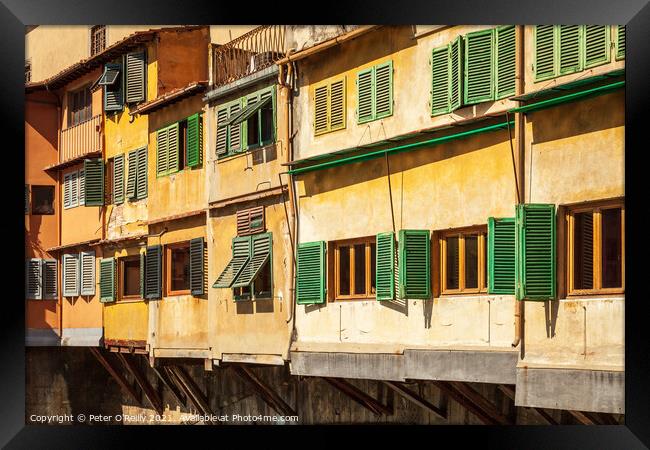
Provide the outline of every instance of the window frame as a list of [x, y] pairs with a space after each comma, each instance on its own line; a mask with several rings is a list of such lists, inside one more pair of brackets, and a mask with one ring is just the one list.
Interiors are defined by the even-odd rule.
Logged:
[[[73, 179], [69, 184], [76, 183], [77, 200], [73, 202], [72, 196], [72, 192], [70, 192], [70, 204], [66, 206], [64, 202], [63, 209], [72, 209], [81, 206], [85, 206], [85, 172], [84, 168], [79, 168], [81, 169], [72, 170], [63, 174], [63, 181], [62, 186], [64, 191], [62, 197], [65, 200], [65, 191], [70, 188], [67, 181], [69, 179]], [[83, 183], [83, 191], [82, 188], [82, 181]], [[83, 176], [83, 182], [82, 179], [82, 174]], [[73, 176], [76, 174], [76, 177]], [[82, 197], [82, 193], [84, 194]]]
[[128, 260], [128, 262], [136, 261], [140, 268], [140, 255], [138, 254], [136, 255], [129, 255], [118, 258], [118, 269], [117, 267], [118, 284], [117, 301], [129, 302], [130, 301], [139, 301], [143, 299], [141, 295], [140, 288], [136, 295], [125, 295], [125, 275], [126, 273], [125, 268], [125, 264]]
[[[89, 30], [90, 36], [90, 57], [102, 52], [106, 47], [107, 41], [107, 25], [92, 25]], [[99, 49], [99, 45], [96, 45], [95, 39], [101, 32], [103, 35], [103, 45], [101, 49]], [[97, 48], [97, 51], [94, 50]]]
[[[376, 235], [333, 241], [331, 243], [333, 247], [333, 274], [334, 292], [333, 301], [376, 300], [376, 285], [375, 288], [375, 294], [372, 293], [372, 264], [376, 264], [375, 258], [371, 258], [371, 245], [376, 243]], [[366, 291], [364, 294], [353, 293], [355, 286], [355, 250], [354, 246], [360, 244], [366, 244], [364, 249], [366, 260], [365, 275], [366, 281], [365, 285]], [[340, 247], [350, 247], [350, 294], [344, 295], [340, 294]]]
[[[564, 218], [566, 235], [565, 246], [566, 269], [565, 280], [567, 288], [566, 293], [567, 297], [575, 297], [589, 295], [625, 294], [625, 208], [624, 199], [591, 202], [587, 204], [571, 205], [565, 206]], [[621, 212], [621, 287], [611, 288], [602, 288], [602, 210], [619, 208]], [[574, 270], [575, 214], [591, 212], [593, 219], [593, 289], [574, 289]]]
[[[79, 88], [71, 91], [67, 92], [68, 100], [67, 108], [68, 112], [67, 117], [67, 129], [81, 124], [91, 119], [92, 117], [92, 93], [90, 89], [91, 84], [87, 84]], [[84, 107], [77, 110], [74, 109], [75, 105], [75, 97], [79, 95], [83, 93]], [[83, 115], [83, 121], [77, 118]]]
[[[438, 262], [439, 262], [440, 284], [440, 295], [466, 295], [487, 294], [488, 286], [487, 260], [488, 238], [487, 224], [468, 227], [458, 228], [440, 231], [438, 233], [438, 241], [440, 250]], [[465, 236], [478, 236], [478, 288], [465, 288], [465, 265], [466, 257]], [[448, 289], [446, 276], [447, 274], [447, 240], [450, 237], [459, 237], [459, 276], [458, 289]]]
[[164, 272], [164, 288], [163, 293], [165, 297], [168, 297], [184, 295], [191, 295], [191, 292], [189, 276], [187, 281], [188, 287], [186, 290], [172, 290], [172, 281], [171, 277], [172, 273], [172, 254], [174, 249], [187, 248], [188, 254], [188, 264], [190, 264], [190, 240], [165, 245], [164, 250], [165, 251], [163, 268]]

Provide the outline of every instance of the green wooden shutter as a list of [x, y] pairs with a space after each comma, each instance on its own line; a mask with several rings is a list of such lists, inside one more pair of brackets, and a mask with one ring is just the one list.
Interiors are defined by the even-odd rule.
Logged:
[[584, 59], [584, 67], [587, 68], [610, 62], [610, 27], [603, 25], [585, 25], [584, 28]]
[[319, 241], [299, 244], [297, 254], [297, 292], [296, 299], [298, 304], [309, 304], [324, 303], [326, 291], [325, 250], [325, 241]]
[[374, 120], [374, 113], [373, 94], [375, 90], [373, 72], [373, 68], [369, 68], [359, 72], [357, 75], [357, 120], [359, 124]]
[[160, 299], [162, 296], [162, 245], [157, 245], [155, 246], [148, 246], [146, 249], [145, 286], [145, 299]]
[[430, 255], [429, 234], [429, 230], [400, 230], [399, 235], [399, 286], [400, 298], [426, 299], [430, 298]]
[[140, 279], [140, 297], [144, 299], [145, 297], [145, 292], [146, 284], [145, 286], [146, 268], [146, 253], [141, 251], [140, 256], [140, 265], [139, 269]]
[[141, 101], [145, 99], [145, 52], [136, 52], [126, 54], [126, 103], [133, 103]]
[[42, 261], [42, 265], [43, 289], [42, 287], [43, 295], [43, 299], [57, 299], [58, 295], [57, 294], [57, 261], [54, 259], [44, 259]]
[[346, 113], [345, 109], [346, 105], [345, 92], [345, 77], [344, 79], [332, 82], [329, 88], [329, 127], [330, 131], [342, 129], [346, 127]]
[[124, 202], [124, 154], [114, 156], [113, 175], [113, 181], [114, 203], [119, 205]]
[[85, 206], [100, 206], [104, 204], [104, 161], [100, 158], [98, 159], [88, 159], [84, 160], [85, 186]]
[[582, 27], [579, 25], [559, 25], [559, 42], [558, 46], [559, 52], [559, 75], [568, 74], [582, 70], [582, 59], [581, 55], [582, 49]]
[[227, 140], [228, 134], [228, 126], [218, 126], [228, 120], [228, 109], [224, 108], [217, 111], [217, 121], [216, 144], [216, 153], [218, 157], [228, 152], [228, 144]]
[[449, 44], [449, 110], [450, 112], [460, 107], [462, 103], [462, 74], [463, 59], [462, 48], [462, 39], [459, 35], [453, 42]]
[[385, 300], [394, 300], [395, 288], [394, 282], [395, 250], [395, 237], [393, 232], [387, 232], [385, 233], [380, 233], [376, 235], [376, 278], [375, 282], [376, 290], [376, 299], [380, 301]]
[[128, 152], [128, 160], [126, 196], [129, 200], [133, 200], [136, 196], [137, 167], [137, 151], [136, 150]]
[[431, 101], [432, 109], [432, 115], [436, 115], [450, 112], [449, 92], [450, 86], [450, 72], [449, 67], [450, 63], [449, 50], [449, 46], [445, 46], [433, 50], [431, 62], [432, 70], [432, 97]]
[[243, 269], [250, 259], [250, 251], [251, 241], [250, 237], [237, 237], [232, 239], [232, 258], [226, 266], [213, 285], [213, 288], [230, 288], [233, 284]]
[[115, 289], [116, 285], [115, 272], [115, 258], [104, 258], [100, 260], [100, 302], [113, 302], [116, 300]]
[[374, 69], [375, 91], [375, 96], [374, 100], [375, 106], [375, 119], [387, 117], [393, 115], [393, 68], [392, 61], [390, 61], [377, 65]]
[[515, 218], [496, 218], [490, 217], [488, 220], [488, 294], [515, 294]]
[[516, 70], [515, 59], [516, 50], [515, 45], [515, 26], [497, 27], [496, 34], [496, 98], [501, 99], [515, 94], [515, 74]]
[[[242, 150], [242, 131], [243, 123], [228, 126], [228, 152], [236, 152]], [[229, 118], [240, 113], [242, 107], [241, 103], [234, 103], [229, 108]], [[243, 99], [239, 101], [243, 103]]]
[[272, 247], [272, 233], [263, 233], [251, 237], [250, 258], [234, 281], [231, 287], [242, 287], [247, 286], [254, 282], [263, 267], [270, 259]]
[[464, 104], [473, 104], [494, 99], [494, 29], [490, 29], [466, 34], [465, 38], [464, 99]]
[[204, 253], [204, 241], [203, 237], [191, 239], [190, 244], [190, 286], [191, 294], [196, 296], [204, 294], [204, 259], [203, 261]]
[[329, 121], [330, 123], [329, 115], [328, 94], [329, 86], [323, 85], [324, 86], [317, 87], [314, 92], [314, 126], [315, 136], [329, 131]]
[[113, 86], [104, 85], [104, 107], [105, 111], [120, 111], [123, 109], [124, 97], [123, 81], [122, 64], [114, 64], [116, 63], [109, 64], [105, 64], [105, 69], [110, 70], [118, 70], [119, 73]]
[[200, 134], [201, 123], [202, 118], [199, 113], [196, 113], [187, 119], [187, 167], [194, 167], [201, 164], [201, 154], [202, 140]]
[[166, 174], [168, 170], [168, 142], [169, 128], [164, 128], [157, 131], [157, 145], [156, 168], [156, 172], [158, 176]]
[[137, 199], [141, 199], [146, 198], [148, 194], [147, 181], [148, 178], [147, 173], [147, 147], [144, 147], [137, 150], [137, 164], [136, 187], [136, 195]]
[[555, 213], [555, 204], [524, 204], [517, 205], [516, 214], [516, 295], [518, 300], [550, 300], [555, 298], [555, 271], [556, 257], [555, 238], [556, 234]]
[[80, 288], [82, 296], [91, 296], [95, 295], [95, 252], [80, 252], [80, 273], [81, 279]]
[[534, 65], [535, 73], [535, 81], [542, 81], [556, 76], [556, 50], [557, 30], [554, 25], [537, 25], [534, 30], [535, 34], [534, 38], [535, 44], [535, 61]]
[[42, 274], [43, 270], [42, 260], [37, 258], [32, 258], [27, 261], [26, 268], [26, 297], [29, 299], [43, 299], [43, 278]]
[[625, 59], [625, 53], [626, 31], [626, 26], [617, 25], [616, 28], [616, 60]]
[[179, 123], [177, 122], [168, 127], [168, 144], [167, 148], [168, 160], [168, 173], [173, 173], [178, 172], [179, 168]]

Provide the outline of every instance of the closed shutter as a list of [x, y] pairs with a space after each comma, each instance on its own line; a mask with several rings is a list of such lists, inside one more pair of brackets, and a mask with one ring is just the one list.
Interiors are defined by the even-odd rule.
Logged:
[[79, 254], [64, 254], [62, 259], [63, 263], [63, 296], [70, 297], [79, 296], [80, 292], [79, 285], [80, 272], [79, 267]]
[[118, 72], [116, 81], [112, 86], [108, 85], [104, 85], [104, 107], [105, 111], [119, 111], [123, 109], [123, 104], [124, 100], [123, 97], [124, 92], [123, 87], [122, 64], [105, 64], [105, 70], [117, 70]]
[[140, 265], [139, 269], [140, 281], [140, 297], [144, 299], [145, 297], [145, 293], [146, 263], [146, 253], [142, 252], [141, 254], [140, 252]]
[[213, 285], [213, 288], [230, 288], [239, 275], [244, 266], [247, 264], [250, 257], [250, 249], [251, 241], [250, 237], [237, 237], [232, 239], [232, 257]]
[[81, 296], [90, 296], [95, 295], [95, 251], [91, 252], [80, 252], [81, 264]]
[[581, 37], [582, 34], [580, 25], [559, 25], [559, 74], [561, 75], [576, 72], [582, 70], [581, 45], [582, 38]]
[[167, 148], [168, 166], [168, 173], [176, 173], [179, 169], [179, 124], [178, 122], [168, 127], [168, 144]]
[[256, 207], [250, 208], [243, 210], [237, 211], [237, 236], [245, 236], [265, 231], [265, 223], [264, 206], [258, 206]]
[[147, 173], [147, 147], [144, 147], [137, 150], [137, 164], [136, 187], [136, 195], [137, 199], [141, 199], [146, 198], [148, 194], [147, 181], [148, 178]]
[[460, 107], [462, 103], [462, 75], [463, 77], [462, 66], [463, 68], [462, 40], [459, 36], [454, 42], [449, 45], [449, 110], [452, 111]]
[[360, 71], [357, 75], [357, 115], [358, 123], [363, 123], [374, 119], [373, 96], [374, 91], [373, 72], [373, 68]]
[[585, 25], [584, 28], [585, 43], [584, 54], [584, 67], [587, 68], [610, 62], [610, 27], [603, 25]]
[[82, 168], [78, 173], [77, 177], [78, 191], [78, 205], [81, 206], [85, 205], [85, 172]]
[[430, 255], [429, 234], [429, 230], [400, 230], [399, 237], [399, 286], [400, 298], [427, 299], [430, 297]]
[[64, 194], [63, 195], [63, 203], [64, 209], [67, 209], [71, 207], [71, 188], [70, 184], [71, 174], [66, 174], [65, 176], [64, 174], [63, 190]]
[[104, 197], [104, 163], [102, 159], [84, 159], [85, 185], [85, 206], [99, 206], [103, 205]]
[[432, 109], [432, 115], [436, 115], [446, 113], [450, 111], [449, 94], [449, 89], [450, 85], [449, 80], [450, 76], [449, 69], [450, 58], [449, 57], [449, 46], [433, 49], [431, 62], [432, 70], [432, 97], [431, 101]]
[[57, 288], [58, 283], [57, 270], [57, 260], [53, 259], [43, 259], [42, 262], [43, 290], [43, 299], [57, 299], [58, 295]]
[[328, 102], [328, 85], [322, 85], [324, 86], [317, 87], [314, 92], [314, 124], [315, 136], [329, 131]]
[[145, 283], [145, 299], [160, 299], [162, 296], [162, 248], [161, 244], [156, 246], [148, 246], [146, 249]]
[[253, 283], [266, 263], [269, 262], [272, 248], [272, 233], [263, 233], [265, 234], [256, 235], [251, 237], [250, 255], [249, 259], [233, 282], [232, 287], [242, 287], [247, 286]]
[[515, 71], [516, 73], [515, 58], [516, 51], [515, 44], [515, 26], [508, 26], [502, 27], [496, 29], [496, 98], [501, 99], [515, 94]]
[[190, 289], [192, 295], [204, 295], [204, 274], [203, 270], [204, 266], [204, 262], [203, 258], [204, 254], [204, 241], [203, 237], [191, 239], [190, 244]]
[[145, 52], [135, 52], [126, 54], [126, 103], [133, 103], [141, 101], [145, 99]]
[[131, 200], [135, 198], [136, 194], [137, 168], [137, 151], [132, 151], [128, 153], [127, 181], [126, 194], [127, 199]]
[[42, 272], [43, 268], [41, 259], [34, 258], [27, 260], [26, 269], [26, 297], [29, 299], [42, 299], [43, 295], [42, 286]]
[[114, 157], [113, 170], [113, 188], [114, 198], [113, 200], [115, 204], [122, 204], [124, 201], [124, 155], [122, 154]]
[[392, 61], [378, 65], [374, 68], [375, 86], [375, 118], [377, 119], [391, 116], [393, 112], [393, 70]]
[[555, 204], [526, 204], [517, 206], [516, 223], [516, 295], [518, 300], [550, 300], [555, 298], [555, 262], [556, 258], [555, 239]]
[[494, 29], [490, 29], [467, 34], [465, 38], [465, 64], [464, 71], [465, 75], [464, 100], [464, 104], [472, 104], [494, 99], [494, 85], [493, 81], [494, 61]]
[[380, 233], [376, 237], [376, 278], [375, 282], [376, 290], [376, 296], [377, 300], [394, 300], [394, 292], [395, 294], [394, 281], [395, 251], [395, 237], [393, 232]]
[[105, 258], [100, 260], [100, 302], [114, 302], [116, 299], [115, 290], [116, 292], [115, 262], [115, 258]]
[[329, 109], [330, 125], [329, 127], [331, 131], [342, 129], [346, 127], [346, 113], [345, 78], [332, 82], [330, 86], [330, 91], [329, 98], [330, 102]]
[[202, 117], [198, 112], [187, 119], [187, 167], [194, 167], [201, 164], [201, 156], [202, 140], [200, 134], [200, 132]]
[[167, 173], [168, 169], [168, 127], [157, 131], [157, 148], [156, 167], [156, 171], [157, 175], [163, 175]]
[[619, 25], [616, 28], [616, 60], [625, 58], [625, 53], [626, 31], [626, 27]]
[[78, 171], [73, 171], [75, 172], [70, 173], [69, 183], [70, 187], [70, 206], [75, 207], [79, 205], [79, 196]]
[[326, 287], [325, 282], [326, 278], [325, 267], [325, 241], [319, 241], [299, 244], [297, 254], [297, 293], [296, 298], [298, 304], [316, 304], [324, 303], [325, 299]]
[[228, 144], [227, 140], [228, 132], [228, 126], [218, 126], [228, 120], [228, 110], [224, 108], [217, 111], [217, 121], [216, 144], [216, 152], [217, 156], [227, 153], [228, 149]]
[[554, 77], [556, 73], [556, 28], [552, 25], [537, 25], [535, 29], [535, 81], [542, 81]]
[[[240, 151], [242, 147], [242, 125], [240, 122], [239, 124], [228, 126], [228, 151], [233, 152]], [[241, 110], [241, 103], [237, 103], [229, 106], [229, 117], [234, 117], [232, 116], [238, 115]]]
[[515, 294], [515, 218], [494, 218], [490, 217], [488, 220], [488, 294]]

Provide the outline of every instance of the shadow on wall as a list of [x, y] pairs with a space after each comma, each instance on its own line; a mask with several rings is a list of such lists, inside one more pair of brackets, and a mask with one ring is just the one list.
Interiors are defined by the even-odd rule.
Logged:
[[556, 300], [550, 301], [545, 301], [544, 304], [546, 324], [546, 333], [548, 338], [554, 338], [555, 334], [556, 325], [559, 311], [559, 300]]

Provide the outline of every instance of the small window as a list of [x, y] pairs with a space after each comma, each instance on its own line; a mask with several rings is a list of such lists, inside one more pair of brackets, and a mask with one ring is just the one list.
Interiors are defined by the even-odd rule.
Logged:
[[140, 257], [137, 256], [120, 258], [120, 270], [121, 274], [120, 295], [121, 299], [140, 299]]
[[25, 82], [27, 83], [31, 82], [31, 73], [32, 69], [31, 64], [31, 60], [26, 60], [25, 63]]
[[335, 292], [336, 300], [361, 299], [375, 298], [375, 277], [376, 263], [375, 259], [376, 245], [376, 236], [334, 242], [334, 256]]
[[68, 95], [68, 127], [74, 126], [91, 118], [92, 100], [89, 85], [83, 88], [74, 92], [70, 92]]
[[258, 233], [261, 233], [265, 231], [265, 221], [264, 206], [259, 206], [251, 208], [243, 210], [237, 211], [237, 236], [245, 236]]
[[167, 273], [167, 295], [171, 296], [176, 295], [190, 295], [190, 249], [189, 242], [171, 245], [167, 247], [166, 269]]
[[440, 261], [442, 294], [477, 293], [487, 292], [487, 266], [486, 262], [487, 234], [484, 226], [480, 228], [444, 231], [440, 235]]
[[54, 215], [54, 210], [53, 204], [54, 198], [54, 186], [46, 186], [32, 185], [31, 190], [31, 213], [34, 215]]
[[104, 50], [106, 46], [106, 25], [96, 25], [92, 27], [90, 32], [91, 36], [91, 57], [98, 53]]

